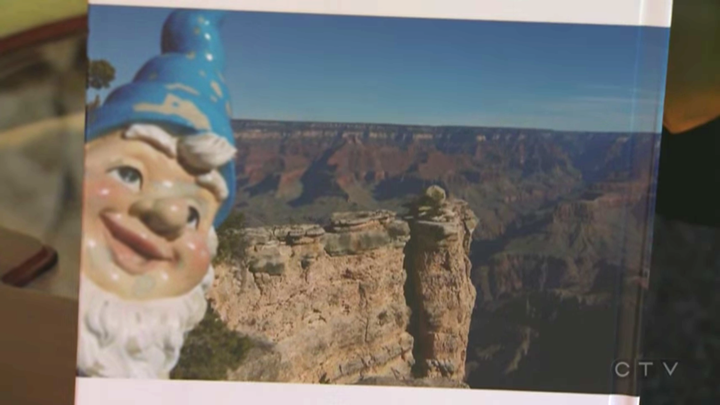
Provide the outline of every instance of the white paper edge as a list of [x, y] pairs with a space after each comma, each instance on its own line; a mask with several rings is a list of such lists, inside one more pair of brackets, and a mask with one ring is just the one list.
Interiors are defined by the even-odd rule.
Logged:
[[181, 8], [200, 8], [234, 10], [345, 15], [428, 18], [532, 22], [565, 23], [670, 27], [673, 0], [89, 0], [90, 5], [115, 5]]
[[76, 379], [75, 405], [158, 405], [162, 404], [173, 405], [193, 404], [234, 405], [250, 403], [308, 405], [374, 405], [411, 403], [415, 405], [435, 405], [439, 404], [474, 405], [639, 405], [639, 397], [603, 394], [588, 394], [472, 389], [368, 386], [350, 385], [232, 382], [197, 381], [84, 378], [80, 377]]

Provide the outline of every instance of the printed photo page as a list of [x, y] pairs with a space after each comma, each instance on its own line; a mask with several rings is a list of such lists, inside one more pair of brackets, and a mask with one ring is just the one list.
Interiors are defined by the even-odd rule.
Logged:
[[332, 404], [448, 403], [588, 405], [638, 404], [639, 309], [647, 285], [672, 0], [526, 0], [364, 1], [96, 0], [90, 1], [83, 222], [79, 304], [76, 405], [235, 403], [241, 402]]

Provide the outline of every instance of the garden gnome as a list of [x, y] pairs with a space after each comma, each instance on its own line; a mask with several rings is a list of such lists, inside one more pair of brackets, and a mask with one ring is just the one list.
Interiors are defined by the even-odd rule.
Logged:
[[236, 152], [230, 121], [230, 102], [222, 74], [224, 55], [219, 36], [220, 12], [199, 10], [178, 10], [169, 15], [162, 29], [162, 53], [145, 64], [131, 82], [113, 90], [102, 105], [88, 113], [86, 135], [85, 182], [79, 324], [78, 373], [83, 376], [125, 378], [167, 378], [177, 362], [186, 334], [200, 322], [207, 308], [206, 291], [213, 282], [212, 258], [217, 247], [215, 228], [229, 215], [235, 194], [234, 157]]

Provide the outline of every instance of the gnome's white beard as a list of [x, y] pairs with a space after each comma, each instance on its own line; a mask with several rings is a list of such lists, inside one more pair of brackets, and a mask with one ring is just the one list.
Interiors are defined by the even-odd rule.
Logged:
[[93, 377], [160, 379], [166, 379], [177, 363], [186, 334], [202, 320], [207, 307], [205, 292], [210, 286], [213, 280], [213, 270], [211, 266], [202, 283], [183, 296], [149, 301], [127, 301], [103, 290], [86, 277], [81, 277], [79, 321], [78, 369], [82, 374]]

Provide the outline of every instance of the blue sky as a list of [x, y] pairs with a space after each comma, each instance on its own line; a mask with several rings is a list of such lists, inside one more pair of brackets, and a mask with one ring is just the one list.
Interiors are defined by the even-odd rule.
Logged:
[[[652, 132], [660, 130], [659, 102], [663, 95], [668, 29], [640, 27], [337, 16], [298, 14], [230, 12], [221, 27], [227, 60], [225, 76], [232, 95], [234, 118], [280, 120], [520, 127], [589, 131]], [[106, 6], [91, 6], [89, 53], [90, 59], [107, 59], [118, 69], [114, 86], [128, 82], [143, 63], [160, 52], [160, 30], [169, 9]]]

